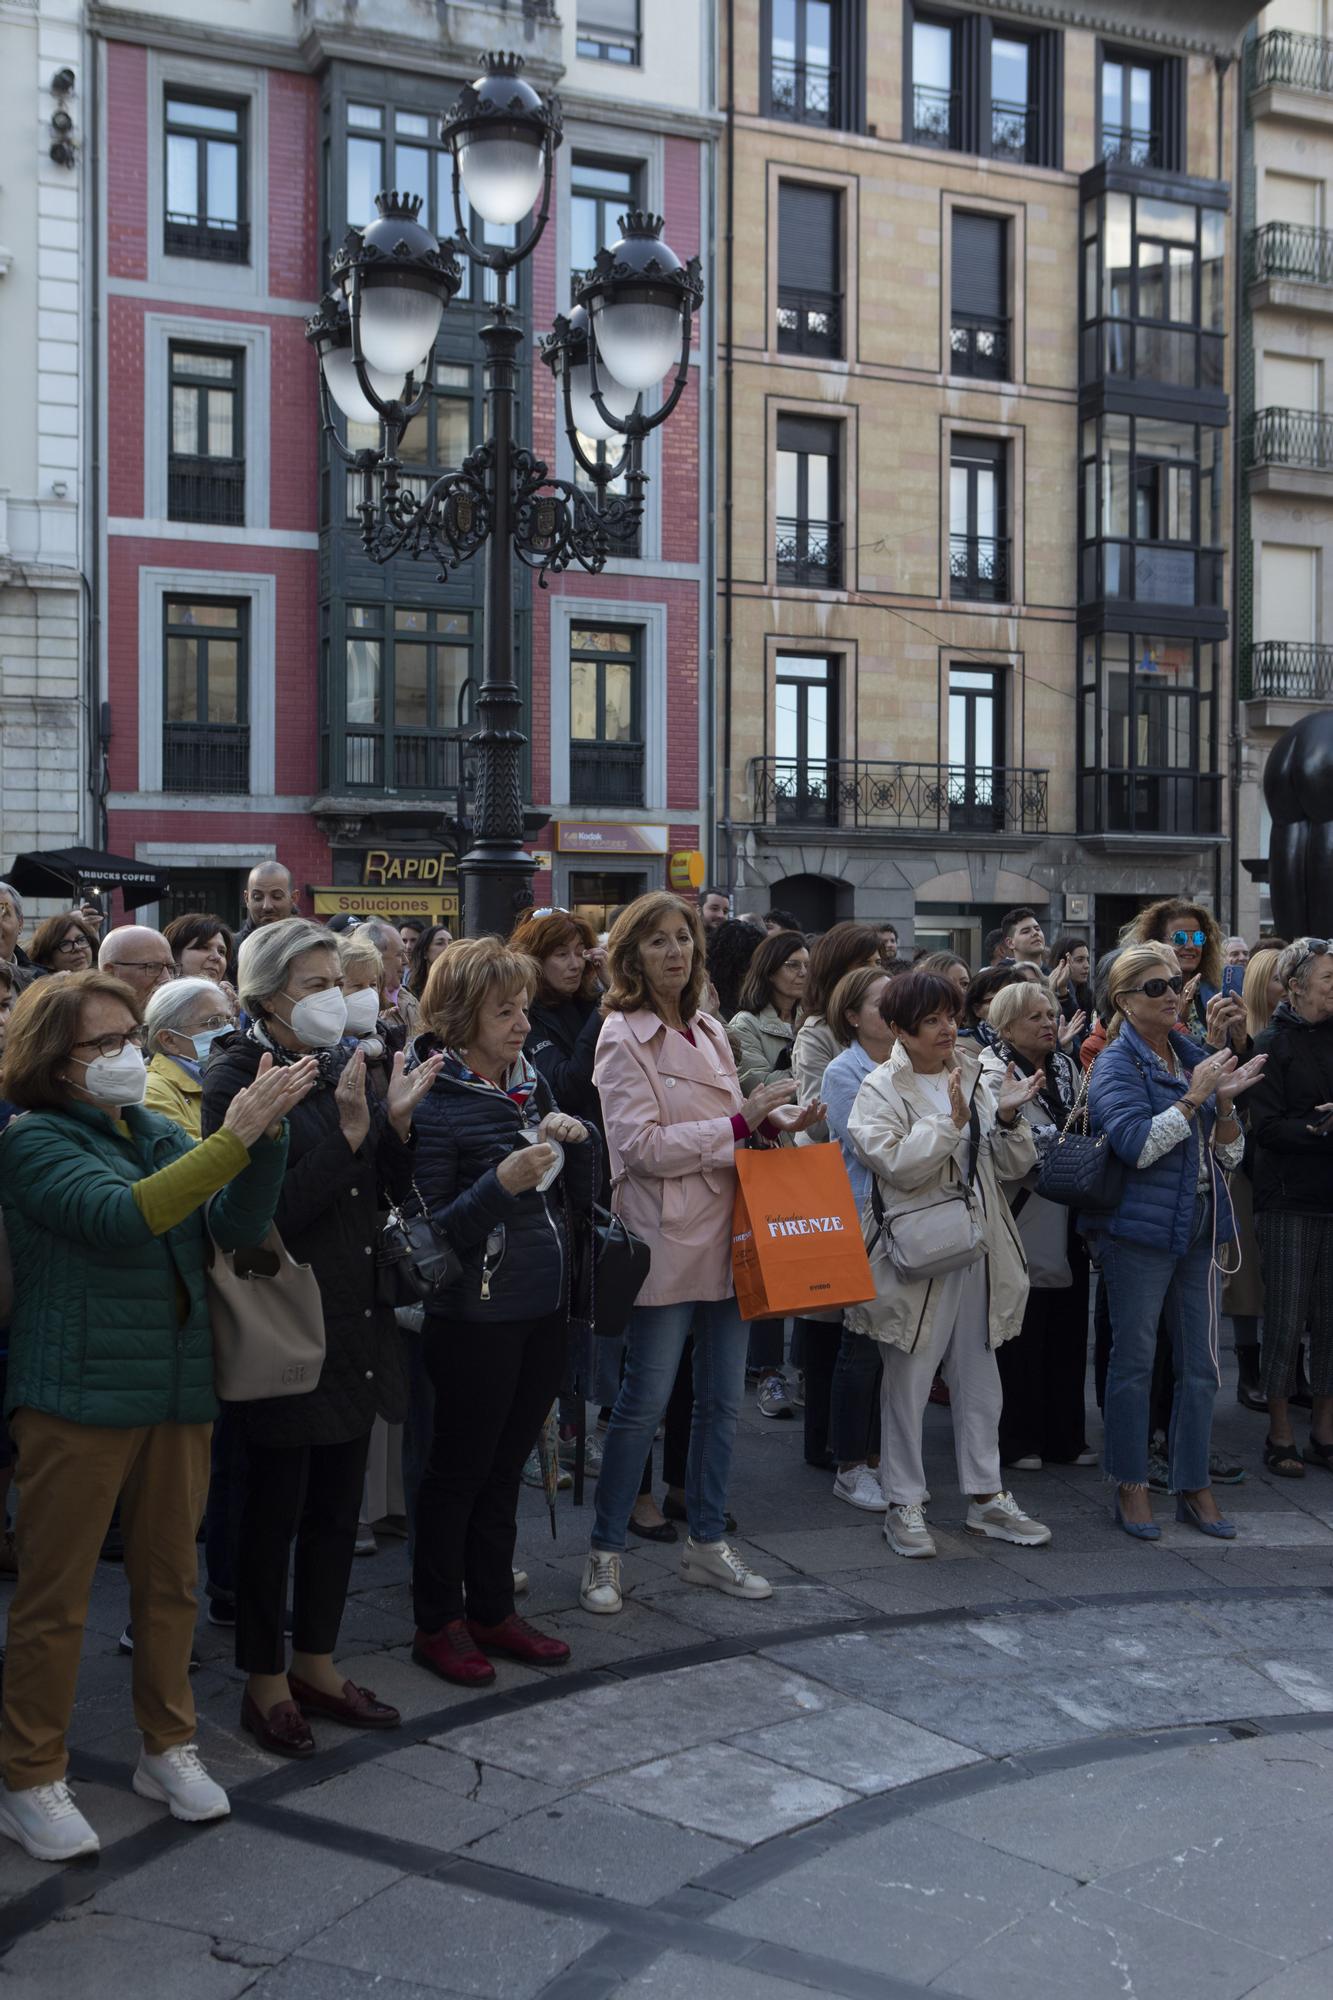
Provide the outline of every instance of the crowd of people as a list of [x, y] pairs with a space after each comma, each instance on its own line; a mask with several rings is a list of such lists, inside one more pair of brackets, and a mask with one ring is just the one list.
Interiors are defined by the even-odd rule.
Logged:
[[[133, 1711], [144, 1742], [133, 1787], [187, 1822], [224, 1817], [229, 1800], [200, 1760], [190, 1685], [201, 1538], [209, 1623], [234, 1630], [241, 1726], [279, 1757], [316, 1755], [312, 1720], [393, 1730], [399, 1713], [335, 1664], [353, 1564], [389, 1523], [407, 1536], [419, 1668], [464, 1688], [493, 1682], [496, 1658], [558, 1667], [572, 1648], [519, 1614], [515, 1545], [523, 1481], [586, 1476], [595, 1487], [578, 1603], [594, 1617], [622, 1611], [634, 1540], [679, 1544], [683, 1581], [753, 1602], [773, 1592], [734, 1538], [732, 1451], [747, 1394], [765, 1420], [799, 1422], [805, 1464], [830, 1476], [830, 1498], [879, 1517], [890, 1557], [936, 1556], [922, 1448], [928, 1405], [948, 1405], [964, 1529], [1028, 1548], [1053, 1538], [1011, 1492], [1008, 1473], [1100, 1464], [1112, 1489], [1109, 1523], [1139, 1542], [1159, 1538], [1152, 1494], [1172, 1494], [1179, 1522], [1207, 1537], [1235, 1537], [1213, 1490], [1244, 1475], [1212, 1445], [1222, 1312], [1231, 1319], [1240, 1402], [1267, 1417], [1262, 1461], [1279, 1478], [1333, 1470], [1333, 943], [1223, 938], [1211, 911], [1172, 899], [1151, 904], [1096, 962], [1087, 936], [1047, 937], [1032, 908], [1008, 912], [975, 965], [951, 950], [903, 951], [894, 926], [845, 921], [811, 937], [788, 910], [734, 917], [727, 894], [640, 896], [600, 939], [575, 911], [526, 910], [509, 936], [455, 940], [442, 923], [303, 918], [286, 869], [267, 861], [251, 871], [240, 932], [208, 912], [110, 928], [90, 903], [25, 928], [21, 898], [0, 882], [0, 1369], [0, 1573], [11, 1578], [0, 1730], [0, 1832], [43, 1860], [95, 1853], [99, 1839], [66, 1785], [67, 1741], [90, 1589], [100, 1557], [124, 1560]], [[869, 1253], [873, 1295], [794, 1319], [741, 1319], [731, 1261], [739, 1148], [836, 1147]], [[222, 1279], [255, 1303], [287, 1274], [315, 1292], [322, 1360], [311, 1375], [242, 1391], [219, 1372]], [[1059, 1186], [1060, 1148], [1085, 1131], [1104, 1184], [1097, 1198]], [[601, 1324], [597, 1285], [631, 1245], [643, 1259], [617, 1325]], [[1087, 1390], [1090, 1319], [1101, 1447], [1090, 1444]]]

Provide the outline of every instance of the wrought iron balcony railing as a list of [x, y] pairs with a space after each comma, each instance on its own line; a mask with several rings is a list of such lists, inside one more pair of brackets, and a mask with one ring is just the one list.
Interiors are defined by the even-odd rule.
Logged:
[[570, 745], [570, 800], [574, 806], [630, 807], [641, 808], [644, 803], [644, 747], [643, 743], [576, 742]]
[[790, 287], [779, 287], [777, 316], [777, 345], [780, 352], [793, 352], [832, 357], [842, 354], [842, 302], [840, 294]]
[[950, 596], [982, 600], [1010, 601], [1009, 543], [1007, 539], [954, 533], [950, 537]]
[[[462, 753], [469, 731], [422, 731], [418, 733], [396, 732], [388, 749], [384, 732], [359, 731], [352, 727], [341, 740], [342, 783], [355, 788], [418, 793], [456, 792], [459, 785]], [[339, 746], [335, 741], [333, 785], [338, 788], [337, 764]]]
[[999, 380], [1010, 380], [1009, 351], [1009, 321], [954, 311], [951, 319], [949, 373]]
[[1122, 165], [1138, 167], [1159, 167], [1163, 164], [1161, 134], [1156, 131], [1117, 125], [1102, 125], [1102, 160]]
[[1242, 675], [1242, 697], [1280, 699], [1318, 703], [1333, 702], [1333, 645], [1285, 641], [1262, 641], [1251, 645]]
[[168, 212], [165, 218], [164, 254], [213, 262], [248, 263], [250, 254], [250, 226], [248, 222], [195, 216]]
[[991, 107], [991, 153], [993, 157], [1021, 162], [1028, 160], [1030, 137], [1032, 129], [1032, 113], [1027, 105], [993, 100]]
[[1275, 279], [1287, 279], [1323, 285], [1333, 284], [1333, 231], [1306, 225], [1278, 221], [1265, 224], [1252, 231], [1248, 243], [1247, 275], [1251, 282]]
[[250, 791], [249, 769], [250, 733], [248, 725], [167, 723], [164, 728], [162, 786], [165, 791], [198, 794], [245, 795]]
[[842, 523], [780, 516], [776, 522], [775, 548], [777, 579], [780, 584], [813, 587], [839, 588], [842, 582]]
[[838, 122], [838, 71], [830, 66], [774, 56], [770, 62], [770, 97], [773, 116], [799, 123], [830, 127]]
[[1282, 407], [1266, 407], [1255, 412], [1251, 424], [1248, 445], [1248, 463], [1252, 466], [1284, 466], [1333, 471], [1333, 418], [1318, 412]]
[[1046, 833], [1049, 771], [1042, 769], [830, 759], [792, 759], [765, 757], [750, 760], [749, 773], [755, 823], [931, 833], [951, 832]]
[[168, 519], [179, 522], [243, 526], [245, 522], [245, 460], [171, 454], [168, 465]]
[[1277, 29], [1261, 35], [1252, 45], [1249, 54], [1249, 86], [1251, 90], [1277, 85], [1327, 94], [1333, 93], [1333, 39], [1284, 29]]
[[917, 84], [913, 90], [913, 122], [912, 139], [915, 144], [955, 150], [959, 143], [959, 95], [956, 91]]

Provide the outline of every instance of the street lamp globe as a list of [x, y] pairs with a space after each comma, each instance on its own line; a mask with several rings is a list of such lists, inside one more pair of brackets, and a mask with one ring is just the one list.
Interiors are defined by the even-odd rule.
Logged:
[[[568, 371], [570, 415], [577, 431], [593, 442], [605, 442], [620, 434], [602, 415], [593, 399], [588, 344], [590, 333], [588, 317], [583, 307], [574, 307], [569, 316], [569, 332], [563, 348], [563, 365]], [[599, 370], [598, 393], [605, 410], [622, 425], [634, 415], [640, 393], [615, 380], [607, 367]]]
[[[308, 323], [307, 336], [316, 348], [325, 385], [337, 408], [350, 422], [378, 425], [380, 413], [366, 396], [357, 373], [348, 308], [343, 298], [326, 293], [318, 312]], [[404, 379], [362, 366], [373, 393], [383, 405], [403, 400], [406, 385]]]
[[498, 52], [485, 56], [486, 72], [463, 91], [443, 119], [444, 138], [453, 149], [463, 188], [472, 207], [486, 224], [499, 227], [518, 223], [532, 211], [542, 193], [549, 153], [560, 140], [559, 107], [545, 105], [539, 95], [521, 76], [522, 57]]
[[420, 197], [390, 192], [376, 195], [377, 216], [364, 230], [360, 247], [349, 259], [353, 272], [355, 330], [365, 365], [401, 382], [432, 350], [444, 307], [461, 283], [461, 270], [451, 254], [443, 254], [432, 233], [419, 222]]
[[622, 239], [610, 249], [601, 249], [578, 298], [590, 311], [598, 359], [625, 390], [643, 391], [659, 383], [678, 358], [689, 319], [703, 292], [695, 259], [687, 268], [661, 238], [663, 219], [636, 211], [621, 218]]

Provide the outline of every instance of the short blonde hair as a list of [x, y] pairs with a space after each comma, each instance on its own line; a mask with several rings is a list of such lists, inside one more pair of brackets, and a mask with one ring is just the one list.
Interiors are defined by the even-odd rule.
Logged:
[[1163, 967], [1167, 976], [1180, 974], [1179, 963], [1173, 950], [1156, 942], [1141, 942], [1123, 947], [1112, 963], [1107, 978], [1107, 1001], [1112, 1013], [1108, 1034], [1108, 1041], [1118, 1033], [1125, 1017], [1118, 1005], [1119, 996], [1139, 984], [1146, 977], [1162, 976]]
[[698, 1012], [707, 980], [705, 939], [698, 908], [669, 892], [657, 891], [640, 897], [621, 912], [611, 929], [608, 942], [608, 990], [602, 1003], [603, 1011], [637, 1012], [652, 1007], [652, 998], [642, 968], [640, 953], [642, 941], [656, 925], [675, 917], [683, 917], [691, 933], [693, 952], [690, 974], [678, 999], [682, 1020], [688, 1022]]
[[344, 974], [354, 965], [362, 965], [370, 968], [374, 976], [374, 983], [377, 988], [382, 987], [384, 976], [384, 966], [383, 955], [371, 936], [366, 934], [364, 926], [341, 934], [337, 940], [340, 968]]
[[1045, 1003], [1053, 1008], [1057, 1017], [1060, 1011], [1045, 980], [1035, 981], [1020, 978], [999, 989], [991, 1001], [987, 1016], [988, 1027], [1005, 1036], [1012, 1024], [1033, 1012], [1037, 1003]]
[[1247, 1035], [1253, 1040], [1270, 1025], [1274, 1009], [1268, 1001], [1268, 988], [1285, 947], [1264, 946], [1252, 952], [1246, 966], [1242, 994], [1245, 1011]]
[[493, 996], [502, 1001], [522, 995], [525, 1006], [539, 988], [540, 968], [533, 958], [514, 951], [497, 935], [456, 941], [432, 965], [421, 1001], [422, 1025], [435, 1034], [447, 1048], [463, 1051], [474, 1042], [483, 1007]]

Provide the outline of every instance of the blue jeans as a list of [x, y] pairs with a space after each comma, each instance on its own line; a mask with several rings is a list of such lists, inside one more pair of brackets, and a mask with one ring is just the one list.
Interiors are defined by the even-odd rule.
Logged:
[[724, 1539], [728, 1480], [741, 1399], [750, 1327], [741, 1320], [734, 1297], [721, 1300], [634, 1309], [627, 1338], [625, 1372], [603, 1447], [603, 1461], [596, 1492], [592, 1547], [603, 1551], [624, 1553], [629, 1515], [639, 1493], [646, 1455], [669, 1401], [685, 1342], [693, 1330], [694, 1405], [685, 1482], [686, 1511], [691, 1537], [697, 1542], [716, 1542]]
[[1215, 1311], [1217, 1277], [1212, 1267], [1212, 1205], [1206, 1200], [1199, 1205], [1191, 1245], [1181, 1257], [1134, 1242], [1104, 1239], [1099, 1251], [1102, 1277], [1108, 1293], [1112, 1338], [1104, 1405], [1104, 1468], [1109, 1478], [1124, 1486], [1145, 1487], [1148, 1479], [1149, 1408], [1158, 1322], [1162, 1316], [1170, 1337], [1175, 1383], [1168, 1442], [1169, 1482], [1172, 1492], [1204, 1490], [1210, 1485], [1209, 1454], [1217, 1374], [1210, 1331], [1210, 1306]]

